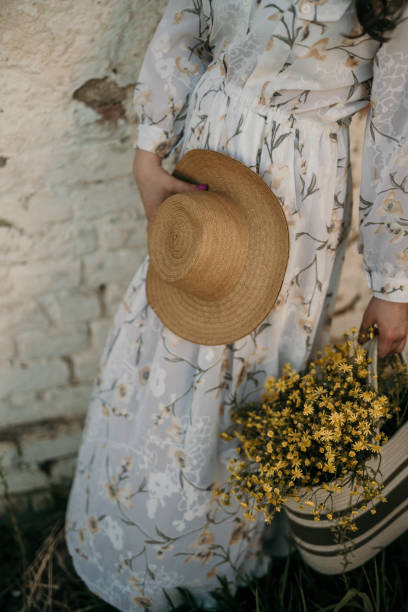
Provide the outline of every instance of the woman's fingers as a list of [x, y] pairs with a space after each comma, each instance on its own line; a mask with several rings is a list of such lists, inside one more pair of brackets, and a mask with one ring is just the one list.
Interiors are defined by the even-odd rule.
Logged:
[[133, 171], [135, 180], [138, 187], [147, 220], [149, 222], [164, 200], [170, 196], [179, 193], [186, 193], [195, 191], [198, 189], [205, 189], [207, 185], [195, 185], [175, 177], [165, 170], [161, 165], [161, 160], [156, 154], [142, 150], [136, 150], [133, 165]]
[[368, 333], [369, 328], [375, 325], [376, 323], [375, 315], [371, 306], [371, 301], [365, 310], [360, 327], [358, 336], [358, 340], [360, 344], [364, 344], [369, 338], [369, 331]]
[[407, 342], [407, 338], [405, 338], [398, 344], [396, 352], [398, 353], [402, 353], [404, 350]]
[[193, 184], [176, 178], [177, 177], [170, 176], [171, 180], [169, 184], [170, 188], [172, 194], [181, 193], [194, 192], [198, 189], [202, 189], [207, 186]]
[[398, 353], [404, 349], [408, 332], [408, 303], [400, 303], [383, 300], [373, 297], [370, 301], [364, 313], [359, 333], [359, 342], [362, 343], [368, 339], [368, 328], [376, 324], [378, 331], [378, 353], [379, 357], [384, 357], [389, 354]]

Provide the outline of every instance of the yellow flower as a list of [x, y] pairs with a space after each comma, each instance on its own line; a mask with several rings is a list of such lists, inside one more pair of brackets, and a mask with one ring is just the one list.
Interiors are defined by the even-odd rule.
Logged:
[[314, 410], [313, 404], [310, 402], [305, 402], [303, 412], [304, 415], [309, 415], [313, 414]]
[[286, 391], [287, 387], [286, 381], [281, 378], [275, 383], [275, 385], [276, 389], [281, 392], [282, 392]]

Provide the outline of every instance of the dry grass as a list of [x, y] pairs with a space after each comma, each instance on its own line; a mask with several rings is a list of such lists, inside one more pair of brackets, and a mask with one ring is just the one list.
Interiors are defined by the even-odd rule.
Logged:
[[[69, 489], [66, 484], [54, 487], [51, 491], [51, 502], [48, 507], [40, 511], [29, 510], [17, 515], [9, 501], [8, 515], [0, 518], [0, 545], [2, 552], [0, 562], [0, 608], [2, 612], [38, 611], [43, 612], [60, 611], [73, 612], [106, 611], [114, 609], [91, 593], [76, 573], [66, 546], [64, 534], [64, 524], [67, 496]], [[22, 542], [24, 552], [23, 559], [18, 539]]]
[[[367, 612], [408, 612], [408, 594], [406, 577], [408, 573], [408, 532], [372, 561], [345, 576], [329, 577], [316, 573], [305, 565], [295, 553], [284, 559], [272, 558], [269, 574], [262, 579], [248, 580], [248, 586], [239, 590], [234, 598], [226, 588], [219, 588], [214, 609], [218, 612], [333, 612], [363, 610]], [[24, 612], [29, 611], [52, 612], [56, 611], [83, 612], [116, 610], [91, 593], [76, 573], [65, 543], [64, 522], [69, 483], [54, 487], [50, 491], [50, 504], [41, 511], [30, 510], [18, 515], [10, 504], [8, 515], [0, 517], [0, 612]], [[182, 594], [185, 604], [176, 608], [169, 605], [169, 610], [184, 612], [200, 611], [186, 589]]]

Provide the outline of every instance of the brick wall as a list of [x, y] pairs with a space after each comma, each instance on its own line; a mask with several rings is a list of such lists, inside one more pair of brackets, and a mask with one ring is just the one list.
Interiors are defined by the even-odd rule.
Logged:
[[145, 219], [131, 171], [136, 124], [131, 102], [133, 90], [144, 51], [164, 7], [166, 0], [100, 0], [93, 2], [49, 0], [45, 2], [0, 0], [0, 84], [2, 93], [0, 103], [0, 347], [0, 448], [12, 495], [40, 491], [52, 481], [71, 475], [97, 364], [113, 316], [126, 287], [145, 254]]
[[[136, 128], [131, 99], [143, 52], [164, 7], [166, 0], [100, 0], [93, 2], [49, 0], [44, 2], [0, 0], [0, 82], [2, 94], [0, 104], [0, 341], [0, 450], [6, 470], [11, 494], [25, 501], [29, 492], [34, 503], [40, 503], [48, 484], [72, 475], [83, 423], [99, 358], [115, 311], [126, 287], [146, 252], [144, 214], [131, 173], [132, 143]], [[359, 323], [360, 312], [368, 296], [355, 246], [356, 228], [352, 235], [333, 333], [339, 335], [346, 326]], [[361, 133], [361, 120], [354, 131], [356, 143]]]

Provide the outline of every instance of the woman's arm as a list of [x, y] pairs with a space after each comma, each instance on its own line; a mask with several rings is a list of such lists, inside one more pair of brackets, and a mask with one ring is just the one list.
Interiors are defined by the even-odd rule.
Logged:
[[161, 159], [157, 154], [143, 150], [136, 150], [133, 165], [133, 172], [135, 180], [139, 190], [148, 223], [162, 202], [168, 197], [176, 193], [183, 193], [200, 189], [205, 189], [207, 185], [194, 185], [176, 178], [172, 176], [161, 167]]
[[183, 136], [187, 108], [191, 93], [197, 81], [211, 60], [211, 56], [207, 49], [207, 40], [209, 29], [209, 18], [203, 14], [201, 0], [170, 0], [159, 24], [147, 49], [134, 91], [133, 102], [138, 121], [138, 135], [134, 144], [135, 152], [133, 164], [133, 174], [140, 193], [148, 223], [164, 199], [175, 193], [194, 191], [195, 186], [175, 178], [162, 168], [161, 161], [171, 153]]
[[382, 44], [374, 59], [374, 70], [370, 109], [367, 119], [363, 151], [363, 162], [360, 198], [360, 227], [359, 250], [363, 255], [364, 266], [373, 295], [364, 313], [360, 330], [364, 331], [375, 322], [378, 326], [379, 338], [379, 355], [384, 356], [389, 353], [400, 352], [404, 347], [408, 331], [408, 9], [406, 9], [402, 20], [393, 32], [389, 34], [390, 40]]

